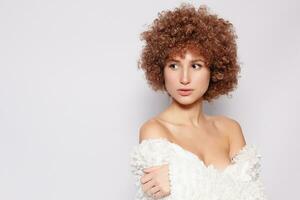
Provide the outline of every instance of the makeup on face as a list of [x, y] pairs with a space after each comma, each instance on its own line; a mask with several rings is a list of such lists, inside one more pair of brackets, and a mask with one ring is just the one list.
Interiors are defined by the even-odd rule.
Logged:
[[205, 57], [198, 52], [192, 51], [187, 51], [184, 55], [180, 56], [179, 54], [170, 56], [166, 59], [165, 66], [165, 74], [166, 86], [171, 96], [175, 98], [184, 99], [198, 98], [198, 96], [203, 95], [203, 91], [202, 87], [206, 87], [206, 83], [209, 82], [208, 72], [206, 68], [206, 61]]
[[178, 93], [182, 96], [189, 96], [192, 92], [194, 90], [178, 90]]

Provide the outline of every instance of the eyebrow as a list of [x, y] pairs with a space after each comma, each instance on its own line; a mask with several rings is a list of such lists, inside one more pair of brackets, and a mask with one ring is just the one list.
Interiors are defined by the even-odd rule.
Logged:
[[[170, 59], [166, 61], [169, 62], [173, 62], [171, 61], [176, 62], [181, 62], [178, 60], [174, 59]], [[191, 62], [194, 62], [199, 61], [206, 62], [202, 59], [194, 59], [196, 60], [191, 60]]]

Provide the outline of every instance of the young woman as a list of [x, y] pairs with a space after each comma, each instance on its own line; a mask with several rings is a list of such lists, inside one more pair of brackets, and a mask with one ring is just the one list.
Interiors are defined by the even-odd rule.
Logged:
[[222, 95], [227, 95], [234, 90], [237, 84], [237, 78], [240, 68], [237, 59], [237, 53], [236, 36], [232, 24], [214, 14], [210, 14], [206, 6], [200, 6], [198, 10], [189, 4], [182, 4], [173, 11], [162, 11], [147, 32], [142, 32], [142, 39], [146, 41], [138, 66], [144, 70], [148, 83], [155, 91], [160, 90], [165, 91], [171, 99], [170, 105], [163, 111], [147, 121], [141, 126], [139, 134], [139, 144], [134, 147], [131, 153], [131, 165], [138, 189], [135, 199], [206, 200], [264, 200], [266, 197], [260, 175], [260, 155], [255, 145], [247, 145], [238, 121], [222, 115], [210, 116], [203, 112], [203, 101], [210, 102]]

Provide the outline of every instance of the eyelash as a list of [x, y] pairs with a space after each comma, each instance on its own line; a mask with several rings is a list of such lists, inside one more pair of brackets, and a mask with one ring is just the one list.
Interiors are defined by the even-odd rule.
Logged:
[[[177, 65], [175, 64], [170, 64], [169, 67], [172, 68], [171, 66]], [[199, 68], [203, 67], [202, 66], [201, 64], [193, 64], [196, 65], [201, 66]]]

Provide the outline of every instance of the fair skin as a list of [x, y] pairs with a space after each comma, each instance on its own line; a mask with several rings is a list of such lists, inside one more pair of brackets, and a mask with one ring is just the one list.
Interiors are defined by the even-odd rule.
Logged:
[[[240, 126], [238, 122], [228, 117], [222, 116], [209, 116], [203, 112], [203, 96], [208, 88], [210, 79], [210, 70], [204, 63], [205, 58], [201, 55], [199, 51], [192, 49], [188, 49], [182, 57], [175, 55], [165, 63], [164, 72], [165, 86], [172, 99], [171, 103], [165, 110], [143, 124], [140, 129], [139, 138], [139, 142], [145, 139], [154, 138], [165, 138], [196, 155], [206, 166], [213, 165], [216, 169], [223, 170], [230, 164], [232, 158], [246, 143]], [[168, 173], [168, 164], [144, 169], [145, 174], [141, 177], [142, 189], [149, 195], [157, 199], [170, 195], [170, 189]], [[181, 88], [186, 88], [193, 89], [189, 95], [184, 96], [177, 90]]]

